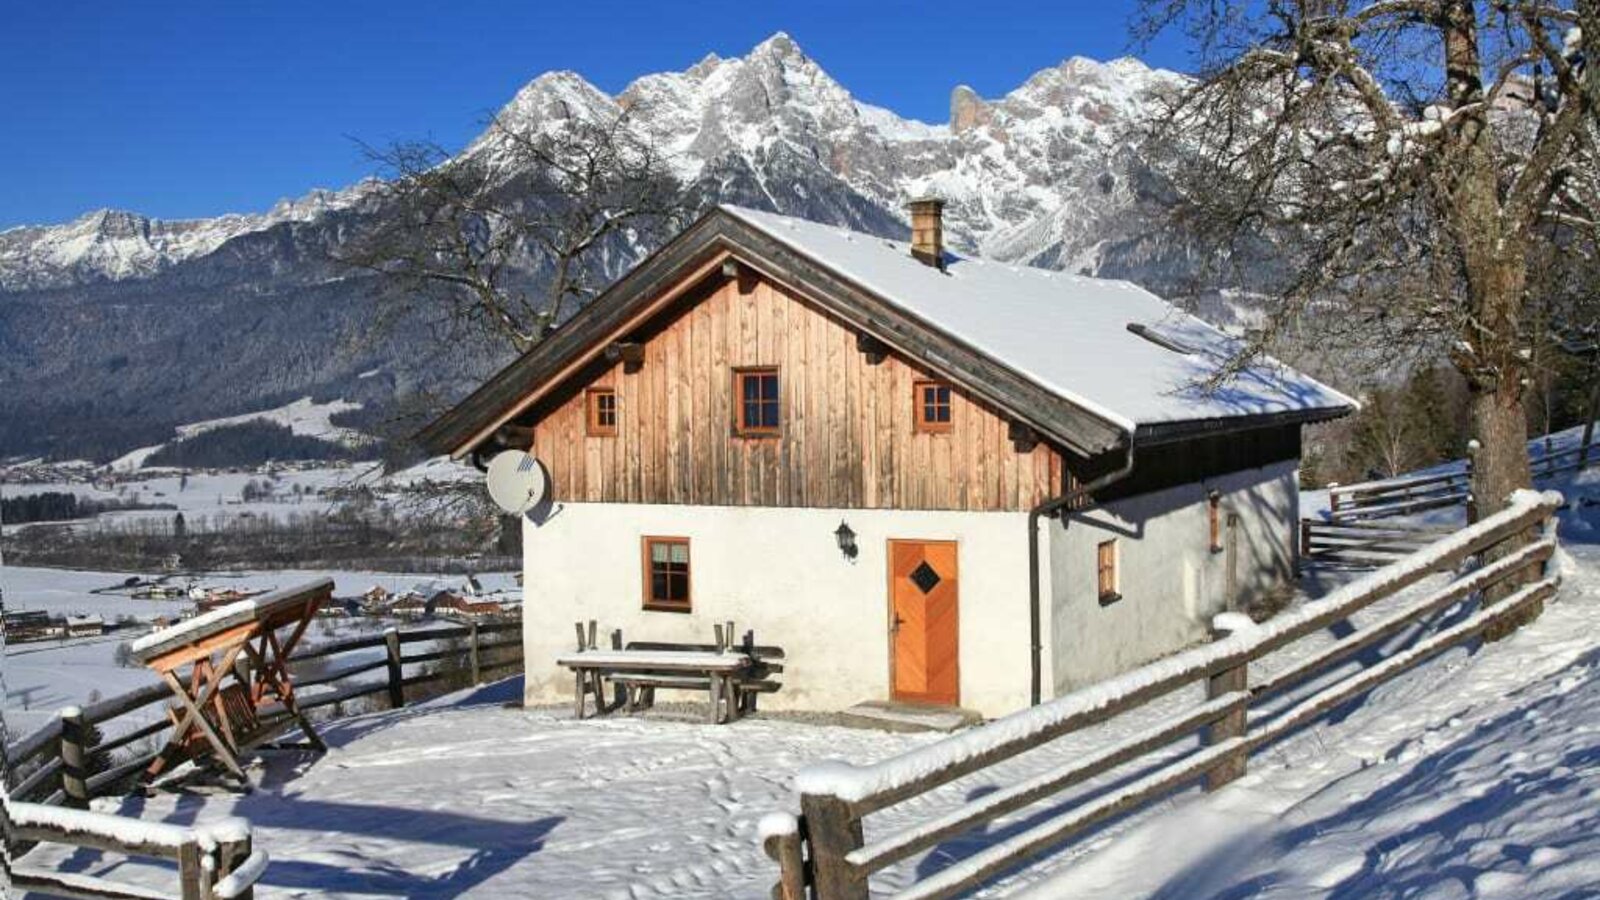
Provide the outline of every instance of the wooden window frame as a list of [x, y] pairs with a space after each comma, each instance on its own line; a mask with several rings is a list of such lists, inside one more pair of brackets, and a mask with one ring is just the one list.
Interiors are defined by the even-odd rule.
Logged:
[[[782, 394], [782, 379], [779, 366], [762, 366], [737, 367], [732, 370], [733, 407], [733, 434], [739, 437], [761, 439], [778, 438], [781, 434], [784, 412]], [[751, 427], [745, 424], [745, 399], [743, 386], [747, 378], [756, 378], [770, 376], [776, 379], [778, 394], [774, 401], [777, 405], [778, 425], [770, 427], [761, 426]]]
[[1220, 492], [1213, 490], [1207, 494], [1209, 539], [1209, 549], [1211, 553], [1221, 553], [1225, 548], [1223, 537], [1221, 499]]
[[[949, 433], [953, 430], [954, 388], [949, 382], [933, 379], [918, 379], [913, 382], [913, 417], [916, 432], [921, 433], [942, 434]], [[945, 406], [950, 417], [944, 422], [926, 419], [927, 405], [923, 395], [925, 390], [943, 388], [949, 392], [949, 398]]]
[[[671, 536], [644, 536], [641, 540], [643, 610], [650, 611], [688, 613], [692, 611], [692, 568], [692, 554], [690, 538]], [[689, 560], [685, 580], [686, 594], [681, 601], [675, 600], [662, 601], [655, 598], [653, 588], [652, 548], [658, 545], [671, 546], [683, 546]]]
[[[585, 392], [586, 434], [592, 437], [612, 437], [617, 435], [618, 431], [619, 408], [615, 389], [607, 387], [588, 388]], [[607, 395], [612, 399], [612, 423], [608, 426], [600, 422], [599, 400]]]
[[1122, 599], [1120, 588], [1120, 545], [1116, 537], [1098, 543], [1096, 548], [1097, 590], [1099, 602], [1106, 605]]

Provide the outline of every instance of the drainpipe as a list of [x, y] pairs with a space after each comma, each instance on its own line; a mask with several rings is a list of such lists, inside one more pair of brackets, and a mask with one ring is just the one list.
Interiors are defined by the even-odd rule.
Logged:
[[1125, 478], [1133, 471], [1135, 457], [1134, 437], [1130, 431], [1124, 463], [1119, 469], [1102, 476], [1063, 495], [1047, 500], [1030, 510], [1028, 518], [1029, 574], [1030, 608], [1031, 705], [1038, 706], [1041, 701], [1042, 667], [1042, 640], [1040, 586], [1040, 549], [1038, 523], [1041, 518], [1056, 515], [1063, 509], [1079, 499]]

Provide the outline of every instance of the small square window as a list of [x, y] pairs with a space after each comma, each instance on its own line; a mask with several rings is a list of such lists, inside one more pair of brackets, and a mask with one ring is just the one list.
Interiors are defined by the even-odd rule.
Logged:
[[1097, 572], [1099, 601], [1104, 605], [1121, 599], [1118, 566], [1118, 548], [1116, 539], [1098, 543], [1097, 550]]
[[685, 538], [647, 537], [644, 541], [643, 604], [645, 609], [681, 612], [690, 612], [690, 567], [689, 540]]
[[952, 426], [952, 389], [948, 383], [932, 381], [919, 381], [914, 384], [915, 419], [917, 431], [938, 433], [951, 431]]
[[775, 367], [736, 369], [734, 374], [735, 404], [735, 433], [742, 436], [764, 437], [779, 435], [781, 407], [779, 374]]
[[618, 411], [615, 390], [608, 388], [596, 388], [586, 391], [587, 407], [587, 434], [591, 436], [613, 436], [617, 434]]

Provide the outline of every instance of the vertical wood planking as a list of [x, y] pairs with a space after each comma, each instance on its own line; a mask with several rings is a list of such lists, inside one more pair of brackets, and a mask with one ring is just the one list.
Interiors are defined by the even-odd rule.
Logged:
[[[549, 467], [558, 497], [582, 501], [869, 508], [1023, 510], [1062, 490], [1059, 455], [1045, 445], [1020, 454], [1009, 441], [1007, 419], [958, 389], [952, 399], [953, 430], [942, 435], [917, 433], [914, 423], [914, 381], [939, 376], [895, 354], [871, 366], [856, 347], [856, 333], [773, 284], [728, 279], [646, 340], [643, 368], [628, 374], [620, 363], [602, 372], [590, 385], [568, 385], [564, 398], [537, 421], [533, 450]], [[779, 438], [754, 440], [732, 436], [735, 411], [733, 368], [775, 364], [780, 370], [782, 426]], [[618, 393], [618, 435], [588, 438], [584, 386], [610, 386]]]

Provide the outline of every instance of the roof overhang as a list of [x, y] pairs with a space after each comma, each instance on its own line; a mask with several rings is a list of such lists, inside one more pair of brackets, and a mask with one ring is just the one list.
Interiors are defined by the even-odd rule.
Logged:
[[[1075, 404], [841, 274], [730, 213], [715, 208], [641, 262], [539, 344], [500, 371], [468, 397], [416, 434], [428, 452], [460, 458], [490, 445], [518, 445], [516, 420], [578, 371], [601, 356], [612, 342], [623, 339], [709, 277], [720, 277], [723, 264], [731, 259], [815, 304], [848, 327], [881, 341], [899, 354], [933, 370], [1037, 432], [1043, 439], [1087, 458], [1125, 447], [1131, 437], [1124, 428]], [[1187, 436], [1334, 418], [1350, 411], [1342, 408], [1142, 425], [1135, 431], [1141, 442], [1159, 443]]]
[[1311, 424], [1341, 418], [1355, 411], [1354, 405], [1311, 409], [1249, 414], [1155, 423], [1141, 423], [1135, 431], [1136, 442], [1141, 446], [1158, 445], [1196, 437], [1202, 437], [1253, 430], [1263, 428]]

